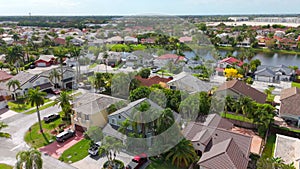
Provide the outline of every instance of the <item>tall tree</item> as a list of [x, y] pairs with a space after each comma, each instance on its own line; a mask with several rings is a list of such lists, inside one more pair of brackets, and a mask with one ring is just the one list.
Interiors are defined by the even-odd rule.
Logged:
[[108, 136], [107, 135], [104, 139], [102, 146], [103, 149], [104, 147], [104, 149], [106, 153], [105, 153], [107, 157], [109, 164], [108, 163], [109, 168], [113, 168], [114, 166], [114, 164], [117, 153], [119, 153], [122, 148], [124, 147], [122, 142], [119, 140], [115, 138]]
[[193, 163], [197, 160], [197, 155], [191, 142], [191, 141], [184, 139], [181, 141], [173, 148], [168, 152], [166, 154], [166, 159], [169, 160], [169, 158], [172, 162], [172, 164], [177, 166], [178, 167], [187, 167]]
[[59, 97], [55, 99], [54, 103], [60, 107], [61, 107], [64, 114], [64, 116], [67, 120], [68, 123], [72, 122], [71, 121], [70, 116], [72, 111], [72, 107], [70, 102], [72, 99], [72, 97], [68, 95], [69, 94], [65, 91], [61, 92]]
[[61, 74], [56, 70], [58, 69], [52, 69], [52, 70], [49, 75], [49, 78], [52, 83], [53, 83], [54, 80], [55, 88], [58, 86], [58, 82], [57, 81], [61, 80]]
[[41, 154], [38, 150], [34, 149], [31, 149], [27, 151], [22, 151], [17, 153], [16, 157], [17, 161], [16, 166], [17, 169], [42, 169], [43, 163], [42, 159]]
[[43, 130], [41, 120], [39, 108], [44, 104], [45, 96], [48, 94], [44, 92], [41, 92], [39, 87], [35, 88], [37, 89], [29, 89], [27, 98], [27, 102], [33, 107], [34, 106], [36, 106], [36, 110], [38, 119], [39, 127], [40, 127], [40, 131], [43, 135]]
[[15, 33], [16, 34], [13, 34], [12, 38], [14, 41], [18, 41], [20, 39], [19, 35]]
[[7, 84], [9, 91], [12, 87], [13, 89], [13, 94], [14, 100], [17, 100], [16, 89], [19, 89], [20, 87], [20, 81], [16, 80], [10, 80]]
[[81, 52], [81, 48], [75, 46], [71, 46], [69, 49], [70, 57], [74, 58], [76, 61], [76, 67], [77, 83], [79, 83], [80, 79], [80, 75], [81, 75], [80, 71], [80, 67], [79, 60], [78, 62]]
[[159, 132], [156, 134], [160, 134], [169, 128], [173, 125], [175, 121], [175, 116], [174, 118], [173, 111], [169, 108], [166, 109], [161, 112], [160, 116], [157, 120], [157, 125], [156, 123], [157, 128], [157, 132]]
[[[9, 133], [1, 132], [0, 133], [0, 137], [10, 138], [11, 136]], [[0, 122], [0, 132], [1, 130], [2, 129], [8, 127], [8, 125], [2, 122]]]
[[64, 89], [64, 84], [63, 79], [64, 81], [64, 77], [63, 74], [64, 76], [63, 64], [66, 57], [67, 52], [68, 52], [65, 48], [61, 47], [57, 48], [56, 47], [56, 51], [55, 49], [54, 52], [55, 56], [57, 56], [59, 61], [61, 72], [61, 79], [62, 89]]

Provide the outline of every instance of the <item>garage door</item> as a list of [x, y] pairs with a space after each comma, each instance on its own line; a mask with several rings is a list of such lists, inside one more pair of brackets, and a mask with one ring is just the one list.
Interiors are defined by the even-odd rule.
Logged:
[[46, 67], [46, 63], [44, 62], [40, 62], [36, 64], [38, 65], [36, 66], [41, 67]]
[[75, 129], [76, 131], [85, 132], [86, 130], [86, 128], [78, 125], [76, 123], [75, 125]]

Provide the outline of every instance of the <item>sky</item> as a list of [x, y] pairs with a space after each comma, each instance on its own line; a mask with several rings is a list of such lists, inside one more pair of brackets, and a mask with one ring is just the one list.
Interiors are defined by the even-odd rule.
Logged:
[[1, 3], [0, 8], [0, 15], [28, 15], [29, 11], [33, 15], [129, 15], [152, 14], [181, 15], [210, 15], [225, 14], [229, 15], [234, 14], [296, 14], [300, 13], [300, 0], [0, 0]]

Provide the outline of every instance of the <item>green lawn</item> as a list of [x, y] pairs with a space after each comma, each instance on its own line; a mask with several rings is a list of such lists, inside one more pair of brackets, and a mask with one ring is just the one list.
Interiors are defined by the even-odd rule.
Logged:
[[[48, 104], [47, 104], [40, 107], [39, 109], [40, 111], [53, 106], [56, 104], [53, 102]], [[36, 112], [36, 109], [32, 109], [34, 110], [31, 110], [25, 113], [26, 114], [31, 114]]]
[[225, 118], [236, 120], [250, 123], [253, 123], [253, 120], [247, 118], [241, 115], [235, 114], [233, 114], [227, 113], [225, 117], [225, 113], [221, 113], [221, 116]]
[[262, 154], [262, 156], [269, 157], [273, 157], [274, 149], [275, 147], [276, 135], [272, 135], [268, 136], [266, 144]]
[[295, 87], [300, 88], [300, 83], [292, 82], [292, 87]]
[[[39, 125], [40, 124], [36, 123], [32, 126], [31, 127], [31, 132], [27, 131], [24, 137], [25, 142], [31, 146], [31, 147], [38, 148], [42, 147], [49, 144], [49, 143], [46, 142], [43, 136], [40, 132]], [[42, 121], [42, 127], [45, 135], [48, 140], [50, 141], [51, 139], [54, 140], [55, 138], [51, 133], [51, 132], [53, 129], [51, 125], [52, 123], [56, 125], [58, 130], [58, 125], [63, 123], [63, 122], [61, 118], [57, 120], [47, 124]]]
[[95, 68], [97, 65], [97, 63], [93, 63], [92, 65], [89, 65], [89, 69]]
[[0, 169], [13, 169], [13, 167], [9, 165], [1, 163], [0, 164]]
[[[9, 109], [20, 113], [25, 111], [33, 107], [29, 104], [26, 104], [25, 101], [25, 99], [20, 99], [16, 101], [9, 101], [8, 103]], [[45, 103], [49, 102], [51, 100], [49, 99], [45, 99]]]
[[159, 70], [157, 73], [157, 74], [165, 76], [174, 76], [174, 74], [170, 73], [165, 70]]
[[180, 168], [173, 165], [169, 162], [168, 161], [156, 160], [151, 160], [151, 161], [150, 165], [145, 169], [185, 169], [183, 168], [180, 167]]
[[85, 139], [83, 139], [65, 151], [63, 153], [59, 159], [60, 160], [69, 163], [73, 163], [82, 159], [88, 156], [88, 150], [90, 146], [90, 142], [92, 141]]

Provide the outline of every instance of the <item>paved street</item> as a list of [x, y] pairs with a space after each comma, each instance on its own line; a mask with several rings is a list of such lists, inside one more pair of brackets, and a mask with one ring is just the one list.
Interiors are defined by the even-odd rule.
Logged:
[[[106, 156], [99, 158], [101, 157], [93, 157], [87, 156], [87, 157], [80, 161], [74, 163], [71, 165], [79, 169], [102, 169], [103, 165], [107, 160]], [[133, 157], [126, 154], [122, 152], [119, 155], [118, 153], [116, 159], [121, 160], [126, 165], [130, 162]]]
[[[2, 130], [6, 132], [10, 133], [12, 137], [10, 139], [0, 138], [1, 143], [0, 146], [0, 163], [6, 163], [11, 165], [15, 165], [16, 161], [15, 157], [18, 151], [25, 150], [29, 148], [23, 139], [25, 134], [29, 128], [31, 126], [35, 123], [37, 122], [37, 117], [36, 113], [34, 113], [29, 115], [21, 114], [17, 114], [7, 118], [2, 121], [9, 125], [9, 127]], [[75, 168], [71, 166], [61, 162], [51, 157], [43, 156], [44, 165], [44, 169], [73, 169]], [[41, 115], [42, 117], [47, 115], [61, 111], [61, 109], [56, 106], [54, 106], [41, 111]]]

